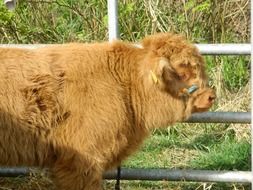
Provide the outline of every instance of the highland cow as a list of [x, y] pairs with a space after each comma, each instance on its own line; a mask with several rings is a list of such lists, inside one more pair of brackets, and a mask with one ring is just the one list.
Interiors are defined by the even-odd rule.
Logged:
[[206, 111], [211, 107], [215, 98], [213, 90], [208, 87], [203, 60], [197, 48], [189, 43], [181, 36], [168, 33], [162, 33], [146, 37], [141, 44], [143, 48], [138, 48], [134, 44], [119, 41], [89, 44], [76, 44], [55, 45], [32, 50], [13, 48], [0, 48], [0, 166], [37, 166], [50, 168], [54, 182], [59, 190], [94, 190], [101, 189], [102, 175], [104, 171], [119, 166], [122, 161], [135, 151], [154, 128], [165, 127], [174, 123], [186, 120], [192, 113]]

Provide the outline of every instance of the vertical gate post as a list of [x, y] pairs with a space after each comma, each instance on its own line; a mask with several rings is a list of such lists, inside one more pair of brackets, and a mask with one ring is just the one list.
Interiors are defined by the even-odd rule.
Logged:
[[119, 37], [118, 32], [118, 15], [117, 13], [118, 9], [118, 5], [117, 0], [109, 0], [107, 1], [108, 11], [108, 25], [109, 37], [109, 41], [111, 41], [118, 38]]

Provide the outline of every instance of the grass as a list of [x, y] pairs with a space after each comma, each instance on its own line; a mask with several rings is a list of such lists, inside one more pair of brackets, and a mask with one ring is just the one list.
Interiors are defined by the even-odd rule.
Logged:
[[[140, 152], [126, 162], [123, 166], [130, 167], [139, 167], [148, 168], [152, 167], [171, 168], [191, 168], [206, 169], [229, 170], [250, 170], [250, 143], [245, 140], [237, 140], [236, 137], [235, 132], [227, 129], [224, 125], [219, 126], [215, 126], [215, 129], [207, 134], [206, 131], [210, 130], [210, 126], [206, 125], [188, 125], [193, 128], [187, 130], [184, 125], [179, 125], [175, 127], [179, 134], [171, 139], [168, 134], [162, 132], [158, 134], [155, 132], [145, 143]], [[195, 130], [195, 135], [191, 134]], [[247, 128], [248, 132], [251, 129]], [[219, 132], [216, 131], [218, 127]]]
[[250, 159], [251, 158], [250, 151], [251, 147], [250, 143], [246, 141], [237, 142], [234, 140], [229, 140], [231, 139], [227, 140], [226, 140], [219, 144], [217, 144], [211, 149], [207, 152], [201, 154], [197, 159], [193, 159], [191, 163], [191, 167], [194, 168], [208, 169], [227, 170], [236, 170], [249, 171], [251, 170], [251, 166]]

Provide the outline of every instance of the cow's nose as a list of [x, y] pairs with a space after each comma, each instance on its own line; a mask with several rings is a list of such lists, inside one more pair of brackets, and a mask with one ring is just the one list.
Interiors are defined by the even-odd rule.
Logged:
[[213, 94], [210, 94], [208, 98], [208, 101], [211, 103], [213, 103], [216, 98], [216, 96], [213, 92]]

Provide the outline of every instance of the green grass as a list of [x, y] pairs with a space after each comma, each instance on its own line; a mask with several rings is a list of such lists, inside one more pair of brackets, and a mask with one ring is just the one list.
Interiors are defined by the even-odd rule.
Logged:
[[[178, 125], [169, 130], [178, 132], [177, 136], [173, 131], [172, 136], [170, 134], [166, 134], [165, 130], [157, 131], [145, 142], [141, 150], [132, 157], [123, 165], [126, 167], [158, 168], [157, 167], [173, 168], [176, 166], [180, 168], [188, 168], [232, 170], [250, 170], [250, 149], [251, 145], [248, 141], [242, 140], [238, 141], [233, 131], [228, 129], [223, 125], [217, 126], [215, 127], [221, 130], [213, 129], [210, 133], [211, 127], [207, 124], [203, 125], [187, 126], [193, 128], [185, 130], [185, 126]], [[196, 135], [192, 135], [192, 131], [196, 131]], [[209, 134], [205, 132], [209, 130]]]
[[229, 140], [231, 139], [227, 140], [226, 140], [221, 143], [214, 146], [207, 152], [202, 153], [197, 159], [193, 159], [191, 163], [191, 167], [194, 168], [208, 169], [227, 170], [238, 170], [249, 171], [251, 170], [251, 166], [250, 161], [251, 156], [250, 151], [251, 153], [251, 147], [250, 143], [246, 141], [237, 142], [234, 140]]
[[[225, 183], [206, 183], [186, 182], [171, 182], [165, 181], [159, 182], [139, 181], [121, 181], [121, 189], [124, 190], [215, 190], [251, 190], [250, 185], [246, 184], [242, 184], [230, 183], [231, 184]], [[108, 181], [104, 183], [104, 186], [106, 190], [114, 190], [115, 181]]]
[[205, 56], [205, 58], [207, 65], [207, 70], [209, 75], [211, 87], [212, 86], [216, 87], [222, 84], [224, 89], [234, 92], [236, 92], [241, 89], [240, 88], [245, 86], [249, 81], [250, 77], [250, 56]]

